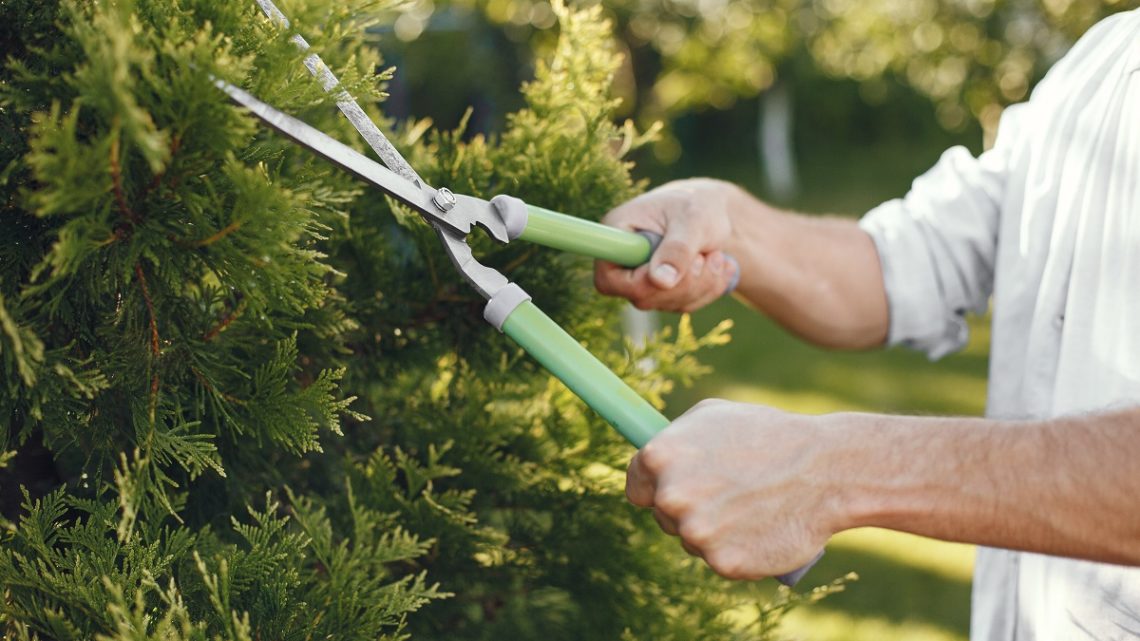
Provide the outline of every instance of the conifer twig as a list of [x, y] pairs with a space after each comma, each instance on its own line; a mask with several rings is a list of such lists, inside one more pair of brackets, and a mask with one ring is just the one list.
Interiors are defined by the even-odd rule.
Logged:
[[242, 222], [239, 220], [232, 222], [222, 229], [208, 237], [191, 243], [193, 247], [204, 247], [212, 244], [224, 238], [242, 227]]
[[[146, 279], [140, 264], [135, 263], [135, 273], [139, 281], [145, 304], [147, 308], [151, 333], [150, 346], [154, 361], [157, 361], [160, 350], [160, 342], [153, 302], [149, 290]], [[159, 377], [156, 363], [152, 377], [148, 410], [150, 422], [154, 425], [159, 387]]]
[[172, 136], [169, 152], [169, 159], [163, 169], [154, 175], [151, 181], [143, 191], [144, 198], [160, 187], [161, 187], [168, 173], [169, 166], [173, 161], [173, 159], [180, 149], [181, 145], [181, 138], [177, 133]]
[[115, 200], [121, 213], [128, 218], [132, 226], [138, 224], [141, 220], [138, 215], [130, 207], [127, 201], [122, 182], [120, 158], [120, 137], [116, 135], [112, 137], [110, 155], [110, 169]]
[[160, 350], [160, 340], [157, 328], [156, 318], [152, 299], [150, 295], [146, 279], [140, 264], [136, 263], [135, 268], [135, 273], [139, 281], [145, 304], [147, 308], [149, 317], [149, 324], [151, 332], [151, 350], [153, 355], [157, 358]]
[[208, 342], [214, 339], [242, 314], [246, 306], [246, 302], [243, 298], [216, 326], [212, 328], [203, 335], [203, 341]]
[[238, 405], [245, 406], [247, 402], [233, 395], [217, 390], [203, 374], [195, 367], [191, 365], [190, 370], [204, 387], [211, 393], [217, 394], [226, 400]]

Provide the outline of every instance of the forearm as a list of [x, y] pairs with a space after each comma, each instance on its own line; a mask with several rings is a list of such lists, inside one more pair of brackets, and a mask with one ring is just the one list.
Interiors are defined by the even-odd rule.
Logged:
[[738, 295], [792, 332], [813, 343], [827, 347], [857, 349], [878, 346], [885, 342], [888, 326], [888, 308], [878, 256], [873, 241], [853, 220], [800, 215], [774, 209], [735, 187], [725, 187], [731, 190], [728, 200], [733, 232], [727, 251], [739, 261], [742, 275], [737, 291]]
[[945, 419], [864, 415], [836, 415], [830, 418], [844, 444], [836, 466], [822, 469], [835, 476], [842, 514], [836, 530], [862, 526], [884, 527], [942, 539], [1116, 563], [1140, 564], [1140, 477], [1135, 466], [1140, 457], [1140, 409], [1041, 421], [998, 421], [978, 419]]

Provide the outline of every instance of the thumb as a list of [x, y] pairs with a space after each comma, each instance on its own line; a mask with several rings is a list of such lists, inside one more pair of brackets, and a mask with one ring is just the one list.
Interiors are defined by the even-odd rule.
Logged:
[[649, 279], [656, 286], [663, 289], [670, 289], [680, 282], [698, 256], [700, 239], [694, 234], [689, 233], [688, 227], [675, 221], [669, 227], [651, 258], [649, 266]]

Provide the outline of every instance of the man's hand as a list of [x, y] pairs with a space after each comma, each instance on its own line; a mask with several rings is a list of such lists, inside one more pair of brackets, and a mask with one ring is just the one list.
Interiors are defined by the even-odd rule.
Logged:
[[836, 515], [841, 488], [829, 487], [818, 471], [828, 465], [828, 443], [842, 435], [830, 433], [824, 418], [790, 414], [759, 406], [723, 401], [705, 401], [694, 407], [643, 448], [632, 460], [627, 477], [627, 497], [636, 505], [653, 508], [655, 517], [665, 533], [680, 537], [685, 550], [704, 559], [718, 573], [731, 579], [755, 579], [787, 573], [808, 563], [821, 550], [831, 534], [842, 527]]
[[662, 240], [649, 263], [633, 270], [602, 261], [597, 261], [595, 273], [596, 288], [603, 294], [625, 297], [639, 308], [689, 312], [700, 308], [724, 294], [729, 284], [736, 276], [734, 263], [725, 259], [724, 253], [733, 235], [728, 200], [739, 189], [728, 183], [707, 179], [691, 179], [669, 183], [634, 199], [613, 210], [603, 220], [606, 224], [631, 231], [648, 231], [661, 234]]
[[628, 298], [637, 308], [687, 312], [697, 310], [723, 295], [734, 278], [739, 278], [735, 294], [786, 328], [813, 343], [826, 347], [859, 349], [881, 345], [887, 337], [888, 311], [881, 269], [873, 241], [853, 220], [800, 215], [775, 209], [731, 183], [709, 179], [692, 179], [669, 183], [617, 207], [603, 219], [605, 223], [625, 230], [661, 233], [662, 241], [647, 264], [632, 270], [599, 260], [595, 267], [595, 284], [600, 293]]
[[916, 417], [852, 413], [805, 416], [742, 403], [706, 401], [695, 406], [647, 444], [632, 460], [627, 477], [627, 495], [633, 504], [651, 508], [664, 531], [681, 537], [682, 545], [727, 578], [751, 579], [787, 573], [809, 562], [832, 534], [854, 527], [882, 527], [940, 539], [1113, 563], [1140, 565], [1140, 479], [1135, 463], [1140, 456], [1140, 408], [1043, 420], [1005, 421], [984, 419]]

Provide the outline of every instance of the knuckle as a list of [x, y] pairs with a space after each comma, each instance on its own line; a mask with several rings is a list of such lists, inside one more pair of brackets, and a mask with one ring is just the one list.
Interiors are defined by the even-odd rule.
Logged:
[[675, 289], [667, 292], [659, 292], [653, 299], [653, 303], [657, 309], [675, 312], [680, 312], [688, 302], [689, 296], [684, 290], [679, 291]]
[[710, 552], [706, 553], [705, 558], [707, 563], [716, 573], [725, 578], [732, 579], [742, 579], [747, 578], [747, 570], [742, 557], [737, 551], [730, 549], [718, 549]]
[[642, 466], [648, 471], [654, 474], [658, 474], [668, 465], [670, 457], [667, 448], [658, 442], [651, 441], [644, 446], [638, 454]]
[[693, 246], [688, 242], [675, 238], [666, 238], [662, 242], [657, 251], [663, 259], [679, 263], [678, 268], [687, 268], [691, 266], [698, 254], [697, 248]]
[[690, 545], [681, 539], [680, 543], [685, 552], [694, 557], [703, 558], [701, 551], [697, 548]]
[[691, 506], [691, 502], [685, 492], [672, 486], [668, 486], [659, 490], [655, 498], [655, 505], [665, 514], [676, 519], [684, 516], [689, 510]]
[[645, 482], [643, 473], [639, 470], [639, 465], [636, 459], [631, 464], [626, 477], [625, 493], [628, 500], [633, 504], [642, 507], [649, 507], [652, 502], [652, 498], [650, 488]]
[[626, 496], [628, 501], [632, 504], [639, 507], [649, 507], [652, 505], [652, 501], [645, 496], [635, 487], [627, 485], [626, 490]]
[[673, 519], [658, 507], [653, 510], [653, 515], [655, 520], [658, 524], [662, 531], [671, 536], [677, 536], [678, 534], [677, 526], [675, 520]]
[[707, 273], [705, 270], [707, 260], [705, 258], [702, 254], [698, 253], [690, 259], [690, 270], [691, 280], [695, 283], [707, 277]]
[[594, 275], [594, 285], [597, 291], [606, 295], [612, 295], [616, 292], [609, 274], [609, 270], [599, 265], [595, 268]]
[[693, 410], [707, 410], [712, 409], [718, 406], [723, 402], [719, 399], [711, 398], [707, 398], [700, 401], [693, 406]]
[[679, 524], [679, 533], [682, 539], [691, 545], [702, 549], [712, 543], [715, 537], [715, 529], [710, 523], [705, 520], [696, 518], [690, 518]]
[[623, 228], [627, 228], [629, 223], [638, 219], [644, 216], [642, 212], [642, 203], [637, 197], [616, 207], [608, 212], [602, 217], [601, 222], [608, 225]]

